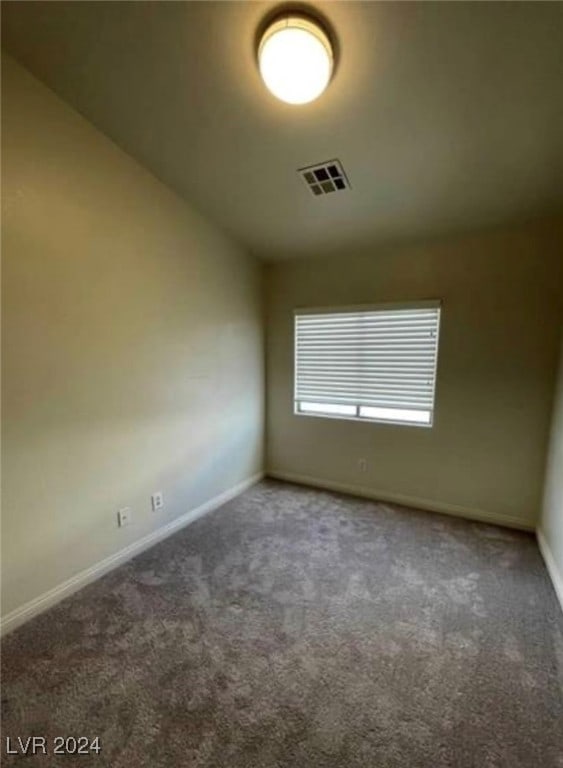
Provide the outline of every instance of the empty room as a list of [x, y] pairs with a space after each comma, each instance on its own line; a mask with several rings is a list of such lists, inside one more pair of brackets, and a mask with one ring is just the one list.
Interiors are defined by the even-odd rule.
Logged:
[[563, 768], [563, 2], [222, 2], [5, 0], [1, 1], [2, 279], [1, 764], [8, 766], [135, 768]]

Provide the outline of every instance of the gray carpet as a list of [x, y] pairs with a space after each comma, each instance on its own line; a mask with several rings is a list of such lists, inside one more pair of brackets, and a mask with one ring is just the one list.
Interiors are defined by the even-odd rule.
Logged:
[[262, 768], [561, 768], [563, 764], [563, 618], [532, 535], [271, 481], [264, 482], [7, 636], [2, 647], [3, 752], [6, 736], [100, 735], [100, 756], [6, 758], [2, 764], [64, 766]]

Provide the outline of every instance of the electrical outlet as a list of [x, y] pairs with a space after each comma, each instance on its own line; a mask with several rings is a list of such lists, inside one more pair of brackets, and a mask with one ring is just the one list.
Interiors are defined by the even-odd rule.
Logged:
[[367, 460], [364, 458], [360, 458], [358, 461], [358, 467], [360, 472], [366, 472], [367, 470]]
[[156, 492], [151, 495], [151, 505], [154, 512], [162, 510], [164, 507], [164, 501], [163, 492]]
[[118, 527], [123, 527], [127, 526], [131, 523], [132, 517], [132, 511], [130, 507], [126, 507], [121, 509], [117, 511], [117, 519]]

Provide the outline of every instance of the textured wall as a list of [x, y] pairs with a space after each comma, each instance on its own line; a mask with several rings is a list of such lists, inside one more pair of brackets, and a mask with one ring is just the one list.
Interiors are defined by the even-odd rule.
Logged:
[[[263, 352], [260, 267], [158, 181], [8, 57], [3, 60], [3, 424], [3, 515], [2, 522], [3, 614], [10, 611], [259, 471], [262, 466], [263, 424]], [[116, 510], [126, 504], [134, 509], [131, 527], [116, 528]], [[150, 492], [163, 490], [166, 510], [157, 514], [150, 511]]]
[[[385, 498], [401, 498], [460, 513], [478, 513], [533, 528], [539, 514], [553, 381], [555, 373], [562, 285], [563, 221], [554, 219], [525, 227], [383, 251], [326, 255], [322, 259], [278, 262], [267, 269], [267, 418], [268, 470], [276, 472], [358, 487]], [[293, 312], [294, 307], [346, 305], [422, 299], [443, 299], [435, 419], [433, 429], [345, 421], [293, 415]], [[358, 459], [367, 458], [367, 472], [359, 472]]]
[[563, 607], [563, 335], [562, 335], [559, 371], [554, 404], [546, 473], [546, 479], [543, 509], [540, 528], [543, 539], [542, 543], [548, 547], [549, 566]]

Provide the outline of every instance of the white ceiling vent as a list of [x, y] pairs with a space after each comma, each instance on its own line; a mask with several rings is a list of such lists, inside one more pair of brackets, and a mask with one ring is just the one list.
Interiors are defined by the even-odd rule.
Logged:
[[298, 171], [313, 195], [318, 196], [346, 190], [350, 188], [350, 184], [348, 179], [339, 160], [336, 159], [298, 169]]

